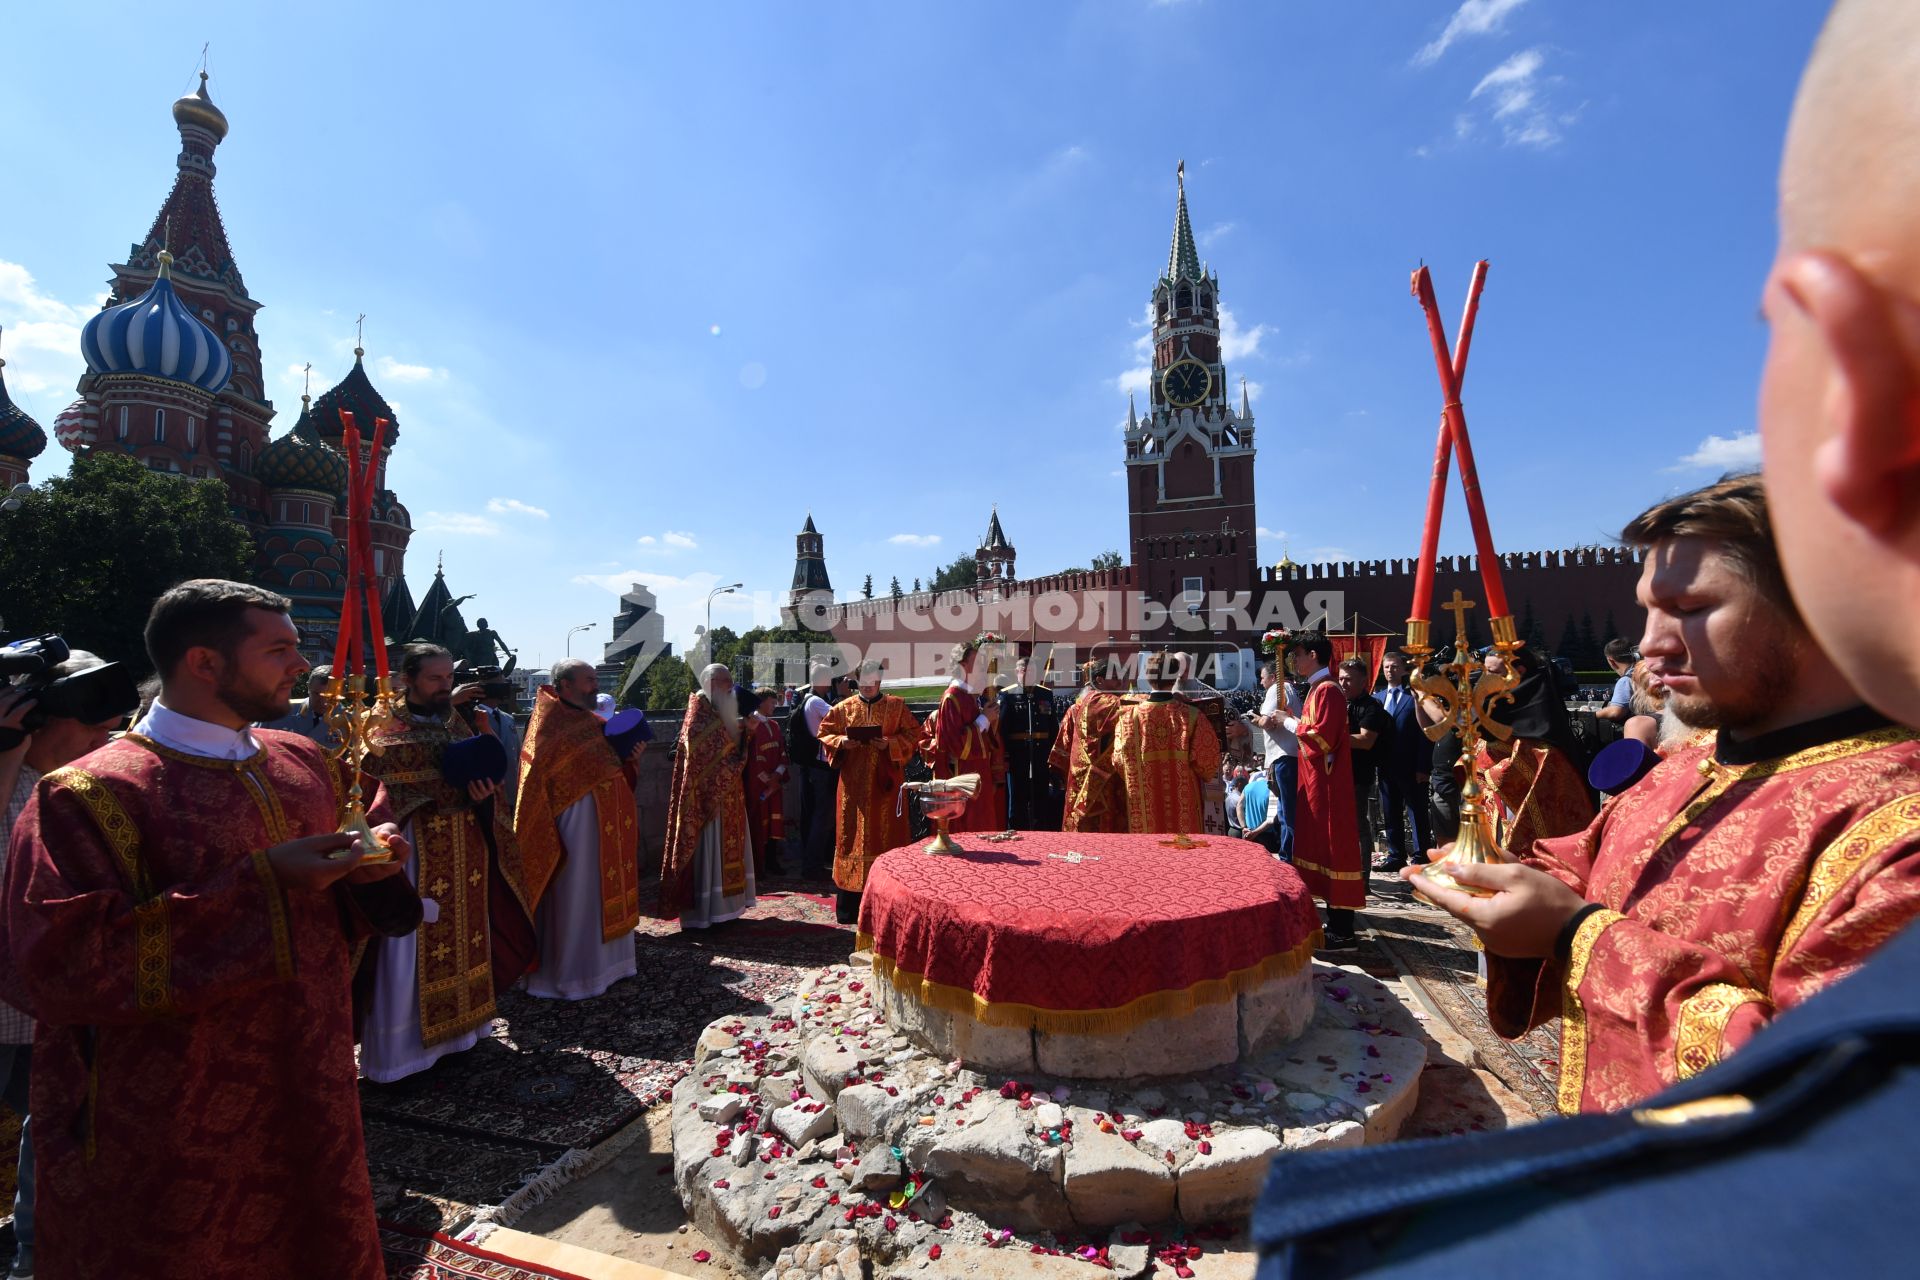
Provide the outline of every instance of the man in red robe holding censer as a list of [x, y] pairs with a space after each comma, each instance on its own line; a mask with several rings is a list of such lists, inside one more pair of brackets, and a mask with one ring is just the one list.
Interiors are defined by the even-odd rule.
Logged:
[[1300, 743], [1297, 802], [1294, 814], [1293, 863], [1312, 895], [1322, 900], [1327, 910], [1325, 946], [1329, 950], [1355, 947], [1355, 912], [1366, 904], [1366, 856], [1360, 847], [1352, 770], [1351, 745], [1345, 700], [1331, 674], [1332, 643], [1322, 634], [1303, 631], [1288, 637], [1285, 659], [1295, 676], [1310, 683], [1300, 716], [1285, 716], [1284, 726]]
[[951, 650], [954, 675], [935, 712], [924, 727], [921, 750], [937, 779], [972, 773], [980, 775], [980, 785], [961, 816], [950, 823], [948, 830], [998, 832], [1007, 829], [1004, 791], [995, 778], [997, 759], [997, 730], [981, 699], [987, 683], [982, 647], [1000, 639], [991, 633], [983, 633]]
[[1477, 929], [1490, 955], [1488, 1006], [1494, 1029], [1512, 1037], [1559, 1014], [1563, 1024], [1559, 1100], [1562, 1111], [1622, 1110], [1735, 1052], [1776, 1015], [1844, 977], [1920, 912], [1920, 736], [1868, 708], [1811, 638], [1786, 588], [1758, 477], [1744, 475], [1660, 503], [1629, 522], [1622, 540], [1647, 550], [1638, 593], [1649, 614], [1640, 650], [1683, 720], [1719, 731], [1712, 741], [1678, 747], [1580, 834], [1537, 842], [1518, 864], [1448, 866], [1455, 879], [1489, 894], [1476, 898], [1407, 870], [1419, 892]]
[[370, 935], [405, 936], [420, 925], [421, 904], [400, 872], [409, 852], [376, 794], [372, 815], [396, 859], [369, 866], [355, 837], [336, 831], [346, 784], [340, 769], [307, 737], [248, 726], [287, 715], [293, 683], [307, 669], [285, 598], [243, 583], [196, 579], [158, 599], [146, 627], [146, 645], [163, 685], [156, 704], [129, 735], [42, 779], [13, 836], [0, 912], [0, 986], [39, 1020], [31, 1103], [38, 1170], [37, 1263], [42, 1277], [379, 1276], [382, 1270], [356, 1087], [350, 988], [353, 946]]

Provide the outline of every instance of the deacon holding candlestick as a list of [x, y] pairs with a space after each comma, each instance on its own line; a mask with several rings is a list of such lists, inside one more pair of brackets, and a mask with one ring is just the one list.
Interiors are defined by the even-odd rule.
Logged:
[[[0, 911], [0, 988], [38, 1021], [31, 1116], [38, 1169], [37, 1249], [49, 1275], [148, 1277], [234, 1274], [368, 1276], [383, 1274], [356, 1084], [350, 968], [359, 947], [375, 936], [405, 937], [421, 923], [421, 905], [395, 863], [369, 866], [369, 839], [337, 830], [349, 777], [308, 737], [249, 726], [286, 715], [295, 681], [308, 669], [286, 598], [244, 583], [195, 579], [162, 594], [146, 623], [146, 645], [162, 684], [156, 703], [129, 734], [44, 779], [16, 825]], [[408, 850], [375, 792], [371, 834], [403, 857]]]

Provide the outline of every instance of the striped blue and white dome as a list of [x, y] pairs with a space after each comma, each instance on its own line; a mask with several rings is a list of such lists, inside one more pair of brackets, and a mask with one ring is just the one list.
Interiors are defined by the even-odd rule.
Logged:
[[184, 382], [216, 395], [227, 385], [233, 370], [231, 357], [213, 330], [192, 314], [174, 291], [170, 278], [171, 255], [162, 250], [158, 277], [148, 290], [135, 299], [100, 312], [82, 328], [82, 355], [92, 373], [135, 373]]

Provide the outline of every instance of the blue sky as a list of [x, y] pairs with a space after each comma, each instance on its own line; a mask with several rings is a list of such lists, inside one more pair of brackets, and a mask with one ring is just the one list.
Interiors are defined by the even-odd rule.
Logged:
[[[46, 425], [74, 397], [78, 326], [168, 190], [178, 141], [168, 111], [211, 41], [211, 94], [232, 120], [215, 189], [251, 293], [280, 430], [298, 413], [299, 365], [314, 362], [317, 392], [348, 370], [356, 313], [367, 312], [368, 367], [402, 419], [390, 478], [416, 519], [408, 577], [419, 594], [443, 550], [450, 579], [531, 663], [561, 657], [567, 627], [594, 620], [596, 645], [627, 581], [653, 583], [676, 640], [698, 625], [707, 587], [742, 580], [764, 615], [788, 585], [795, 532], [812, 508], [839, 591], [921, 576], [974, 546], [996, 501], [1024, 576], [1076, 565], [1127, 541], [1120, 436], [1128, 385], [1144, 385], [1143, 309], [1168, 250], [1175, 161], [1186, 159], [1191, 212], [1231, 317], [1229, 377], [1254, 384], [1263, 559], [1412, 554], [1440, 399], [1408, 271], [1431, 263], [1451, 327], [1476, 257], [1493, 261], [1465, 395], [1496, 540], [1513, 550], [1601, 540], [1648, 502], [1757, 456], [1750, 434], [1764, 331], [1754, 313], [1774, 234], [1774, 171], [1794, 82], [1825, 8], [1809, 0], [1298, 2], [401, 5], [327, 4], [201, 4], [191, 27], [130, 4], [14, 6], [0, 104], [8, 199], [0, 203], [0, 314], [12, 394]], [[754, 600], [721, 598], [714, 621], [752, 626]], [[1456, 490], [1442, 551], [1470, 549]], [[53, 445], [33, 477], [66, 467]]]

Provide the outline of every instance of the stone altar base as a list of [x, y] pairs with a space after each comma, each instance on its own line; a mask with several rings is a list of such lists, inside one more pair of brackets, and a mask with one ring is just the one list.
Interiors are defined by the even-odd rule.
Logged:
[[1153, 1019], [1122, 1033], [1077, 1035], [990, 1025], [968, 1015], [934, 1008], [882, 981], [876, 983], [886, 1024], [931, 1055], [981, 1070], [1019, 1074], [1036, 1073], [1068, 1079], [1111, 1079], [1152, 1076], [1180, 1076], [1234, 1064], [1241, 1058], [1263, 1054], [1301, 1035], [1314, 1015], [1315, 1003], [1310, 968], [1269, 980], [1255, 989], [1179, 1016]]
[[[1295, 985], [1219, 1004], [1238, 1051], [1254, 999], [1254, 1050], [1231, 1066], [1150, 1082], [1066, 1080], [1034, 1070], [982, 1071], [927, 1052], [886, 1022], [891, 990], [860, 957], [816, 972], [770, 1016], [722, 1019], [702, 1033], [692, 1072], [672, 1094], [673, 1171], [679, 1193], [693, 1223], [740, 1267], [786, 1259], [781, 1275], [845, 1271], [848, 1246], [884, 1267], [1007, 1242], [1017, 1232], [1020, 1250], [1066, 1243], [1143, 1251], [1146, 1227], [1232, 1223], [1250, 1212], [1271, 1161], [1293, 1151], [1390, 1141], [1413, 1109], [1426, 1053], [1412, 1018], [1381, 984], [1357, 972], [1318, 963], [1287, 980]], [[1021, 1032], [1032, 1056], [1009, 1061], [1046, 1062], [1032, 1032]], [[1277, 1030], [1297, 1026], [1300, 1034], [1283, 1044]]]

